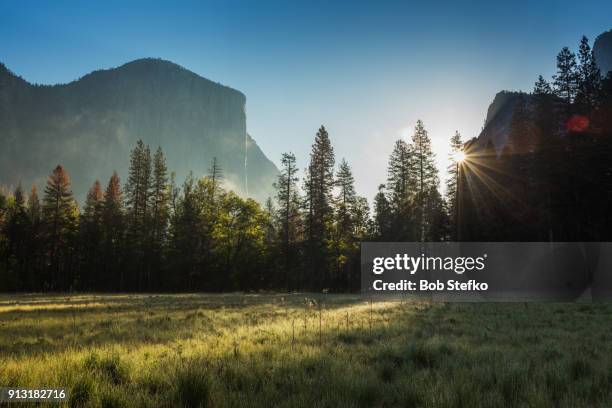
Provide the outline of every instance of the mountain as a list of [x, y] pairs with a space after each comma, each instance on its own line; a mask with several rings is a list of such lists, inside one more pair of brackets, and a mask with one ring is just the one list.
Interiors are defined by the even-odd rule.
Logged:
[[487, 143], [490, 140], [498, 153], [500, 153], [507, 141], [510, 129], [512, 118], [518, 102], [522, 97], [529, 110], [533, 97], [529, 94], [519, 92], [501, 91], [496, 94], [488, 109], [484, 127], [480, 134], [475, 141], [476, 145], [472, 145], [472, 149], [479, 147], [484, 147]]
[[609, 71], [612, 71], [612, 29], [599, 35], [594, 42], [593, 51], [595, 59], [602, 74], [605, 77]]
[[0, 142], [3, 147], [0, 151], [0, 184], [14, 186], [20, 183], [27, 189], [34, 183], [42, 188], [51, 169], [60, 163], [70, 172], [74, 192], [81, 203], [91, 184], [98, 178], [105, 183], [115, 169], [123, 181], [127, 178], [130, 151], [140, 138], [154, 150], [159, 146], [164, 150], [169, 170], [175, 172], [180, 185], [191, 170], [196, 177], [206, 174], [214, 156], [222, 167], [226, 186], [243, 195], [249, 195], [263, 202], [270, 195], [278, 170], [247, 133], [245, 108], [246, 98], [241, 92], [211, 81], [171, 62], [158, 59], [140, 59], [113, 69], [95, 71], [71, 83], [59, 85], [34, 85], [17, 76], [0, 63]]

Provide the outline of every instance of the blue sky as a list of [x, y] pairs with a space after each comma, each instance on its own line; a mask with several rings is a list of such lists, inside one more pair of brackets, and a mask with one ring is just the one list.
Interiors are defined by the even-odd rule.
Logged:
[[247, 128], [266, 154], [278, 164], [281, 152], [294, 151], [300, 167], [305, 168], [315, 131], [322, 123], [328, 128], [338, 160], [344, 156], [353, 167], [359, 192], [371, 199], [378, 184], [385, 181], [387, 159], [395, 139], [408, 136], [417, 119], [422, 119], [430, 133], [441, 169], [446, 165], [448, 140], [456, 128], [466, 139], [477, 135], [482, 126], [488, 105], [498, 90], [530, 90], [538, 75], [552, 76], [557, 50], [566, 45], [575, 49], [583, 33], [593, 40], [599, 33], [612, 28], [612, 1], [465, 2], [431, 2], [231, 1], [218, 2], [92, 1], [57, 1], [0, 2], [0, 61], [30, 82], [49, 84], [69, 82], [93, 70], [114, 67], [140, 57], [158, 57], [171, 60], [207, 78], [237, 88], [247, 96]]

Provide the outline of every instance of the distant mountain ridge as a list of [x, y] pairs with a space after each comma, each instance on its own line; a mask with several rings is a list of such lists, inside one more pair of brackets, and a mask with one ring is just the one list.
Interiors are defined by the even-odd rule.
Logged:
[[26, 190], [33, 182], [42, 188], [51, 169], [60, 162], [71, 174], [74, 192], [81, 200], [96, 178], [105, 183], [113, 170], [117, 170], [122, 180], [126, 180], [130, 152], [139, 138], [154, 149], [161, 146], [166, 156], [169, 171], [175, 171], [179, 185], [191, 170], [196, 178], [205, 174], [215, 156], [222, 167], [227, 187], [262, 201], [273, 194], [272, 185], [279, 171], [247, 133], [245, 109], [246, 99], [244, 94], [229, 87], [213, 82], [169, 61], [148, 58], [133, 61], [116, 68], [92, 72], [70, 83], [59, 85], [34, 85], [17, 76], [0, 63], [0, 138], [3, 148], [0, 152], [0, 184], [14, 186], [21, 182]]

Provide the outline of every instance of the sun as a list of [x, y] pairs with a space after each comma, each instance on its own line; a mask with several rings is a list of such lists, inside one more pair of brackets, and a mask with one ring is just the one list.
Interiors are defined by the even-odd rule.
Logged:
[[460, 163], [464, 161], [466, 157], [465, 153], [463, 151], [459, 150], [460, 151], [455, 151], [453, 154], [453, 158], [456, 163]]

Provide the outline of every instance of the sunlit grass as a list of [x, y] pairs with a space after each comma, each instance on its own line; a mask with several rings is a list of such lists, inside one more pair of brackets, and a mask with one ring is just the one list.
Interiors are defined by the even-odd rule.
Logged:
[[566, 304], [448, 304], [421, 302], [369, 302], [352, 295], [234, 295], [146, 295], [0, 296], [0, 385], [38, 387], [66, 386], [70, 391], [72, 406], [398, 406], [465, 407], [482, 406], [612, 406], [611, 308], [607, 305]]

